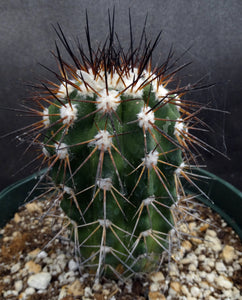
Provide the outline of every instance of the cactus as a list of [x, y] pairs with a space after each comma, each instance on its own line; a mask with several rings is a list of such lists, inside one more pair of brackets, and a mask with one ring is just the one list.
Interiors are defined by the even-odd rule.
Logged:
[[109, 37], [103, 45], [94, 50], [92, 46], [87, 22], [87, 42], [89, 49], [88, 56], [79, 44], [78, 55], [72, 50], [60, 26], [56, 30], [60, 40], [73, 60], [73, 65], [69, 64], [63, 59], [57, 44], [55, 56], [59, 64], [59, 73], [53, 72], [59, 83], [42, 82], [41, 87], [45, 91], [34, 98], [35, 107], [30, 110], [42, 119], [29, 128], [29, 133], [32, 138], [31, 144], [37, 145], [41, 152], [37, 158], [42, 159], [41, 168], [44, 164], [48, 166], [44, 176], [51, 178], [52, 186], [49, 190], [55, 195], [53, 199], [61, 206], [75, 230], [74, 238], [78, 241], [78, 247], [81, 257], [81, 264], [94, 269], [98, 278], [103, 274], [111, 277], [153, 270], [157, 267], [162, 250], [169, 251], [169, 231], [178, 232], [177, 225], [182, 209], [180, 203], [186, 196], [180, 178], [184, 177], [195, 185], [190, 173], [191, 169], [190, 163], [196, 159], [192, 151], [198, 146], [206, 147], [205, 144], [188, 131], [200, 122], [196, 114], [197, 105], [183, 99], [186, 92], [197, 88], [197, 85], [182, 86], [178, 83], [175, 88], [168, 90], [177, 72], [185, 66], [178, 67], [171, 63], [172, 52], [161, 64], [152, 69], [152, 55], [159, 41], [160, 32], [154, 42], [147, 42], [144, 27], [138, 48], [134, 48], [130, 20], [130, 47], [126, 52], [120, 45], [119, 41], [114, 39], [114, 22], [109, 15]]

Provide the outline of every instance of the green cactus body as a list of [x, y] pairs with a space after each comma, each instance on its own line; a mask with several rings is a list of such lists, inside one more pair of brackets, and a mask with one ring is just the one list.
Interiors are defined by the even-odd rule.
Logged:
[[[78, 233], [83, 259], [92, 264], [101, 267], [109, 265], [116, 269], [120, 264], [129, 265], [131, 269], [138, 270], [143, 266], [138, 257], [145, 257], [146, 269], [150, 265], [154, 267], [151, 257], [157, 258], [165, 246], [166, 235], [173, 226], [171, 207], [177, 200], [174, 172], [182, 164], [182, 151], [176, 136], [176, 125], [180, 123], [180, 112], [173, 95], [169, 96], [168, 91], [160, 84], [157, 89], [158, 79], [153, 80], [154, 74], [146, 72], [137, 82], [133, 78], [138, 78], [138, 70], [132, 71], [131, 66], [126, 66], [118, 72], [126, 74], [122, 78], [113, 71], [112, 75], [103, 71], [95, 78], [91, 70], [85, 71], [77, 71], [78, 78], [66, 85], [64, 81], [56, 96], [62, 101], [62, 106], [56, 101], [45, 110], [43, 118], [47, 127], [44, 152], [47, 157], [54, 156], [56, 161], [52, 169], [51, 174], [55, 183], [62, 191], [61, 207], [69, 217], [79, 225]], [[130, 82], [131, 86], [123, 92]]]
[[79, 48], [81, 60], [74, 54], [66, 40], [62, 31], [58, 32], [60, 39], [72, 58], [75, 66], [71, 66], [63, 60], [57, 46], [57, 57], [59, 61], [60, 75], [54, 72], [60, 83], [44, 83], [45, 95], [35, 98], [40, 110], [36, 113], [43, 118], [37, 125], [37, 133], [34, 138], [34, 143], [41, 146], [43, 160], [48, 166], [47, 173], [52, 180], [57, 201], [75, 229], [75, 235], [82, 258], [82, 264], [95, 269], [98, 277], [105, 272], [107, 276], [122, 274], [127, 275], [134, 272], [152, 270], [157, 267], [159, 258], [163, 250], [168, 248], [168, 235], [170, 230], [176, 231], [177, 214], [179, 213], [178, 204], [181, 198], [185, 196], [179, 177], [187, 177], [185, 168], [189, 168], [188, 162], [191, 152], [187, 145], [196, 140], [188, 131], [193, 115], [186, 110], [188, 105], [181, 98], [188, 88], [178, 86], [170, 91], [165, 87], [173, 80], [173, 76], [179, 68], [171, 72], [168, 66], [170, 57], [152, 71], [151, 58], [159, 37], [153, 44], [144, 42], [134, 51], [132, 42], [129, 50], [125, 53], [119, 44], [115, 47], [113, 24], [110, 28], [110, 44], [94, 51], [90, 44], [89, 32], [87, 35], [90, 58]]

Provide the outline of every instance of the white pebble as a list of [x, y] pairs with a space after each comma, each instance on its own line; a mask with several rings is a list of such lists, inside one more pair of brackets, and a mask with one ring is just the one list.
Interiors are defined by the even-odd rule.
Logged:
[[214, 260], [210, 258], [206, 258], [204, 261], [204, 265], [205, 267], [209, 266], [210, 267], [214, 267]]
[[65, 270], [64, 269], [67, 263], [66, 258], [67, 257], [63, 254], [61, 254], [55, 259], [57, 260], [57, 264], [60, 266], [61, 270]]
[[234, 262], [233, 265], [234, 272], [235, 271], [242, 269], [241, 268], [240, 264], [238, 262]]
[[93, 287], [91, 288], [96, 292], [102, 290], [102, 285], [99, 283], [94, 283]]
[[19, 280], [15, 282], [14, 285], [16, 291], [19, 292], [21, 291], [23, 287], [23, 283], [22, 280]]
[[76, 271], [78, 268], [78, 263], [76, 262], [72, 259], [71, 259], [68, 264], [68, 267], [70, 271]]
[[228, 289], [230, 290], [224, 290], [223, 292], [223, 296], [224, 296], [228, 299], [235, 299], [237, 298], [232, 298], [233, 295], [232, 290]]
[[65, 284], [73, 282], [75, 279], [75, 273], [72, 271], [68, 271], [70, 272], [62, 273], [58, 276], [58, 279], [61, 284]]
[[197, 255], [201, 254], [202, 252], [206, 251], [206, 247], [205, 247], [204, 243], [200, 243], [202, 244], [199, 244], [197, 248], [195, 249], [194, 253]]
[[61, 300], [67, 298], [68, 300], [68, 293], [69, 295], [68, 290], [68, 286], [64, 286], [66, 285], [62, 286], [61, 290], [58, 297], [58, 300]]
[[89, 287], [85, 287], [84, 293], [85, 297], [88, 297], [93, 295], [92, 292], [91, 288]]
[[150, 287], [150, 291], [153, 292], [155, 292], [159, 290], [160, 286], [157, 282], [155, 283], [151, 283]]
[[208, 289], [205, 289], [203, 293], [204, 298], [207, 299], [208, 299], [208, 297], [211, 293], [212, 292]]
[[46, 289], [48, 285], [50, 282], [51, 278], [51, 274], [46, 272], [41, 272], [36, 274], [35, 274], [29, 277], [28, 281], [27, 282], [29, 286], [35, 288], [39, 290], [40, 289]]
[[232, 274], [229, 276], [232, 276], [234, 271], [233, 267], [231, 266], [229, 266], [227, 267], [228, 273]]
[[196, 271], [197, 269], [196, 265], [194, 264], [190, 264], [188, 267], [189, 271]]
[[201, 278], [206, 278], [208, 273], [204, 271], [200, 271], [199, 274]]
[[3, 282], [6, 284], [9, 284], [11, 281], [11, 277], [9, 276], [7, 276], [3, 278]]
[[83, 279], [89, 278], [88, 277], [91, 275], [89, 273], [85, 273], [82, 275]]
[[213, 230], [209, 229], [206, 231], [206, 235], [213, 237], [216, 237], [217, 235], [217, 233]]
[[213, 273], [208, 273], [207, 275], [207, 279], [210, 283], [214, 282], [215, 278], [215, 273], [211, 272]]
[[194, 286], [193, 286], [190, 291], [192, 296], [197, 297], [200, 295], [200, 289], [198, 287]]
[[197, 258], [196, 253], [195, 255], [192, 251], [191, 253], [187, 254], [187, 257], [191, 259], [189, 260], [194, 263], [194, 261], [197, 261]]
[[40, 251], [37, 256], [38, 258], [42, 259], [47, 257], [49, 255], [44, 251]]
[[193, 253], [189, 253], [187, 256], [180, 261], [182, 264], [188, 264], [192, 263], [197, 265], [198, 264], [197, 260], [197, 256]]
[[16, 263], [18, 264], [14, 264], [11, 268], [11, 273], [15, 273], [20, 270], [21, 265], [19, 264], [21, 263]]
[[212, 271], [210, 267], [207, 265], [206, 266], [205, 264], [204, 269], [207, 273], [210, 273]]
[[201, 254], [200, 256], [199, 254], [198, 260], [200, 261], [204, 261], [206, 258], [207, 257], [203, 254]]
[[200, 288], [204, 289], [202, 290], [207, 290], [209, 288], [209, 284], [205, 281], [201, 281], [203, 282], [200, 282], [199, 287], [200, 285]]
[[232, 282], [230, 281], [225, 277], [221, 275], [217, 278], [216, 277], [216, 282], [219, 287], [223, 289], [225, 288], [226, 289], [231, 289], [233, 286]]
[[239, 298], [240, 296], [240, 291], [235, 287], [234, 286], [232, 291], [234, 299], [238, 299], [242, 299], [242, 297], [240, 298]]
[[43, 271], [48, 272], [50, 272], [53, 276], [57, 276], [56, 275], [61, 273], [62, 271], [62, 270], [61, 266], [57, 263], [53, 263], [53, 264], [48, 265], [48, 268], [44, 268]]
[[184, 295], [189, 296], [190, 296], [190, 293], [187, 287], [188, 286], [182, 285], [181, 290]]
[[33, 295], [35, 293], [35, 289], [31, 287], [30, 287], [26, 288], [26, 289], [24, 293], [26, 295]]
[[3, 296], [7, 298], [9, 296], [17, 296], [18, 294], [18, 292], [14, 290], [7, 290], [9, 291], [5, 291], [3, 294]]
[[168, 290], [169, 296], [175, 296], [173, 297], [177, 296], [177, 290], [176, 292], [173, 288], [169, 288], [169, 292]]
[[186, 281], [190, 283], [192, 283], [196, 280], [195, 279], [196, 276], [194, 272], [190, 272], [192, 273], [188, 273], [186, 277]]
[[216, 262], [215, 267], [218, 272], [219, 273], [223, 273], [227, 271], [227, 269], [223, 262]]
[[216, 237], [210, 235], [206, 235], [205, 238], [205, 244], [207, 248], [216, 251], [214, 252], [218, 252], [222, 250], [222, 246], [220, 240]]
[[191, 262], [190, 258], [184, 257], [186, 258], [184, 258], [179, 262], [184, 265], [188, 264], [192, 263]]
[[193, 275], [193, 280], [198, 283], [200, 283], [202, 279], [200, 278], [199, 273], [200, 272], [192, 272], [194, 271], [191, 272], [189, 273]]
[[222, 220], [222, 224], [221, 225], [222, 227], [226, 227], [227, 225], [227, 223]]
[[172, 276], [179, 276], [179, 271], [177, 265], [173, 263], [170, 263], [169, 268], [169, 275]]

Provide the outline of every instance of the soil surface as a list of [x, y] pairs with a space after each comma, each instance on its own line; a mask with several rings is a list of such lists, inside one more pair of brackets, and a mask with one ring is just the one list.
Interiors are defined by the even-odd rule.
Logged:
[[[126, 281], [118, 280], [110, 280], [102, 278], [99, 283], [94, 281], [94, 275], [89, 273], [87, 269], [80, 269], [73, 253], [73, 243], [68, 240], [68, 231], [58, 234], [63, 225], [62, 211], [55, 212], [55, 216], [48, 215], [42, 218], [49, 206], [48, 201], [39, 201], [30, 203], [20, 209], [9, 223], [1, 230], [0, 247], [0, 299], [44, 300], [49, 299], [54, 300], [95, 299], [99, 300], [108, 299], [112, 300], [119, 299], [156, 299], [169, 300], [220, 299], [233, 300], [237, 299], [242, 300], [242, 245], [240, 240], [233, 230], [215, 213], [206, 207], [196, 204], [199, 216], [195, 213], [194, 217], [189, 216], [179, 229], [186, 233], [179, 245], [175, 239], [171, 257], [165, 254], [160, 270], [151, 274], [144, 275], [140, 274]], [[55, 217], [59, 214], [59, 218]]]

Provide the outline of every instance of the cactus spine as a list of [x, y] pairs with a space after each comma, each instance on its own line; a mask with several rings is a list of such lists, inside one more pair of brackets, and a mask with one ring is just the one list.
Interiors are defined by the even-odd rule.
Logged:
[[157, 265], [161, 252], [168, 249], [168, 234], [171, 229], [176, 230], [177, 217], [181, 210], [179, 206], [180, 199], [185, 196], [180, 179], [181, 175], [190, 180], [184, 168], [189, 168], [190, 157], [194, 158], [187, 146], [193, 142], [198, 145], [198, 140], [188, 132], [194, 117], [195, 123], [199, 121], [195, 114], [188, 112], [189, 103], [181, 99], [189, 87], [178, 86], [169, 91], [166, 86], [173, 81], [174, 74], [181, 68], [172, 69], [169, 64], [171, 55], [160, 65], [152, 69], [151, 58], [160, 36], [153, 43], [145, 41], [144, 29], [138, 49], [134, 49], [132, 37], [129, 50], [125, 52], [119, 44], [114, 42], [114, 27], [110, 20], [110, 30], [109, 41], [95, 51], [91, 45], [87, 21], [87, 40], [89, 47], [89, 58], [79, 46], [79, 58], [71, 49], [60, 27], [57, 34], [74, 62], [74, 66], [69, 65], [61, 56], [57, 46], [56, 57], [59, 63], [60, 74], [54, 73], [60, 83], [43, 83], [44, 93], [34, 99], [39, 109], [33, 110], [42, 118], [34, 132], [33, 143], [39, 145], [42, 151], [39, 156], [48, 166], [46, 173], [52, 177], [56, 198], [62, 209], [74, 225], [83, 264], [95, 269], [98, 278], [103, 272], [108, 276], [153, 270]]

